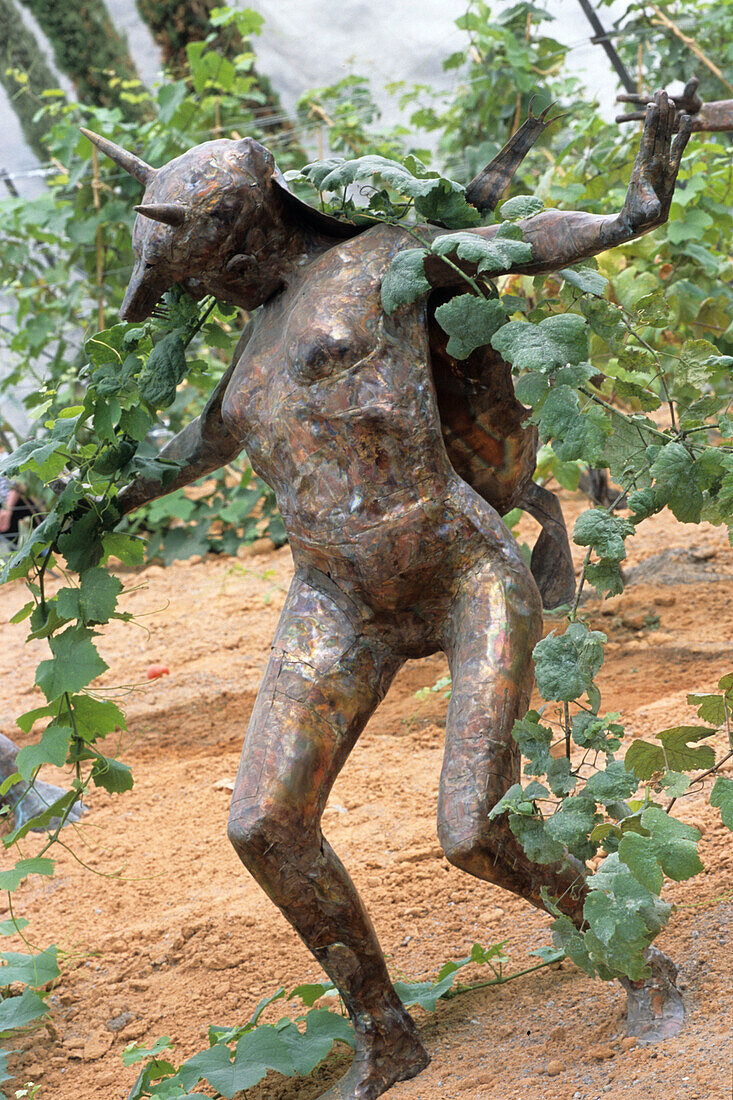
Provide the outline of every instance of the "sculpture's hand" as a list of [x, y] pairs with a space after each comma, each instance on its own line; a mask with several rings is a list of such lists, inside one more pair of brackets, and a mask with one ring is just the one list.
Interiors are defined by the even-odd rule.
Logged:
[[673, 195], [681, 158], [691, 132], [690, 116], [683, 114], [679, 120], [679, 133], [672, 143], [677, 115], [676, 108], [664, 91], [659, 91], [647, 108], [639, 151], [634, 166], [625, 202], [619, 217], [619, 223], [625, 232], [634, 235], [666, 222]]
[[[684, 113], [692, 116], [698, 114], [703, 105], [703, 101], [697, 93], [699, 78], [694, 76], [686, 83], [681, 95], [669, 97], [678, 113]], [[645, 108], [649, 102], [649, 97], [641, 94], [621, 94], [616, 97], [616, 102], [632, 103], [640, 108]], [[646, 116], [646, 109], [641, 109], [633, 112], [617, 116], [615, 121], [619, 123], [630, 121], [644, 121]]]

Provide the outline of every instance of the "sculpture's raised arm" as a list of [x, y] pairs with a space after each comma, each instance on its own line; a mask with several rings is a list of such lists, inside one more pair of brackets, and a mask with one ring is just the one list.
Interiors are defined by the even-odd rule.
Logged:
[[[699, 79], [694, 76], [686, 83], [682, 95], [670, 97], [678, 112], [678, 122], [682, 113], [688, 114], [691, 120], [690, 127], [692, 132], [733, 132], [733, 99], [704, 102], [697, 93]], [[641, 107], [646, 105], [648, 99], [644, 95], [624, 94], [616, 97], [618, 101]], [[644, 111], [639, 110], [617, 116], [615, 122], [641, 121], [645, 116]]]
[[[673, 141], [677, 120], [677, 110], [664, 91], [657, 93], [647, 110], [639, 151], [633, 169], [625, 201], [620, 212], [614, 215], [596, 215], [582, 212], [547, 210], [520, 224], [526, 241], [532, 245], [532, 261], [526, 264], [512, 266], [509, 270], [514, 273], [538, 274], [558, 270], [639, 236], [664, 223], [667, 219], [682, 155], [690, 134], [689, 116], [682, 115], [679, 121], [679, 132]], [[425, 262], [426, 273], [434, 286], [450, 286], [456, 282], [455, 271], [436, 257]], [[496, 234], [498, 226], [491, 226], [472, 231], [488, 238]], [[473, 274], [466, 263], [450, 255], [451, 260]]]

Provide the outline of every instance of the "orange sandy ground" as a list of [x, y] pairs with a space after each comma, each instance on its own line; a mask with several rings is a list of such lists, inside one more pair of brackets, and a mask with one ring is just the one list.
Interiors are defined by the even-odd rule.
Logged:
[[[130, 724], [121, 745], [136, 777], [134, 791], [119, 797], [94, 789], [82, 828], [65, 831], [53, 879], [30, 878], [18, 891], [16, 913], [32, 920], [28, 932], [39, 947], [54, 941], [70, 954], [53, 996], [53, 1025], [27, 1036], [11, 1063], [18, 1076], [8, 1095], [29, 1079], [40, 1084], [39, 1100], [124, 1098], [137, 1073], [122, 1066], [120, 1051], [128, 1043], [172, 1036], [178, 1061], [205, 1047], [207, 1023], [241, 1023], [264, 994], [321, 976], [296, 935], [239, 864], [225, 834], [229, 794], [216, 783], [233, 779], [247, 722], [291, 573], [290, 554], [285, 548], [237, 559], [214, 559], [121, 573], [129, 590], [122, 605], [137, 616], [138, 627], [117, 623], [104, 630], [99, 647], [110, 667], [103, 686], [135, 685], [125, 702]], [[569, 962], [441, 1004], [435, 1014], [415, 1013], [433, 1062], [416, 1080], [394, 1086], [393, 1100], [572, 1098], [716, 1100], [731, 1095], [731, 947], [733, 844], [718, 815], [700, 796], [681, 805], [680, 816], [701, 828], [705, 874], [687, 884], [666, 883], [663, 896], [680, 906], [659, 944], [679, 962], [688, 1018], [680, 1036], [649, 1049], [624, 1041], [624, 999], [619, 987], [589, 980]], [[360, 741], [334, 790], [323, 827], [366, 900], [394, 975], [415, 979], [435, 975], [443, 961], [466, 954], [472, 944], [506, 940], [513, 970], [532, 964], [528, 951], [550, 942], [549, 918], [493, 886], [475, 881], [447, 864], [436, 842], [435, 815], [446, 703], [437, 694], [419, 702], [414, 693], [447, 672], [440, 655], [406, 666]], [[606, 605], [587, 601], [592, 623], [610, 635], [608, 657], [600, 679], [604, 709], [618, 709], [635, 737], [693, 718], [685, 693], [713, 689], [719, 676], [732, 669], [733, 554], [719, 529], [682, 527], [669, 517], [655, 517], [631, 543], [630, 566], [694, 540], [688, 583], [671, 586], [648, 578]], [[0, 664], [0, 730], [23, 744], [13, 717], [40, 701], [31, 681], [45, 643], [24, 644], [24, 626], [4, 628]], [[340, 1054], [305, 1081], [270, 1076], [247, 1094], [250, 1100], [311, 1100], [344, 1071], [349, 1054]], [[5, 622], [26, 601], [20, 583], [0, 591], [0, 621]], [[148, 685], [144, 671], [153, 662], [167, 663], [172, 674]], [[569, 497], [564, 503], [570, 524], [585, 503]], [[23, 847], [28, 857], [39, 849], [42, 838], [30, 837]], [[129, 1022], [117, 1032], [106, 1025], [126, 1015]], [[5, 940], [5, 949], [24, 950], [19, 941]], [[281, 1001], [266, 1020], [281, 1015]], [[61, 771], [46, 778], [63, 783]]]

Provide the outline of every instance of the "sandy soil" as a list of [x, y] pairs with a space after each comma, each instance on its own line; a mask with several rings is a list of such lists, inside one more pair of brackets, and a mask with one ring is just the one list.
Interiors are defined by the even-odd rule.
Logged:
[[[39, 1100], [124, 1098], [136, 1076], [118, 1057], [126, 1043], [172, 1036], [177, 1061], [206, 1046], [207, 1024], [241, 1022], [265, 993], [321, 977], [319, 970], [286, 922], [241, 867], [225, 835], [229, 792], [246, 726], [291, 573], [288, 548], [237, 559], [214, 559], [121, 574], [128, 587], [123, 606], [135, 613], [138, 629], [119, 623], [106, 629], [99, 646], [110, 667], [103, 686], [122, 688], [130, 723], [121, 748], [137, 779], [133, 791], [121, 797], [94, 790], [82, 828], [66, 830], [53, 879], [31, 878], [18, 891], [16, 913], [32, 920], [28, 932], [39, 947], [55, 941], [69, 954], [53, 998], [53, 1025], [26, 1038], [11, 1061], [20, 1082], [39, 1082]], [[684, 802], [680, 816], [701, 828], [705, 874], [690, 883], [665, 885], [664, 896], [680, 906], [659, 944], [679, 963], [688, 1021], [679, 1037], [651, 1048], [624, 1041], [624, 999], [619, 987], [589, 980], [569, 962], [441, 1004], [435, 1014], [415, 1013], [433, 1062], [419, 1078], [392, 1089], [393, 1100], [510, 1100], [532, 1096], [556, 1100], [671, 1098], [710, 1100], [730, 1096], [733, 845], [716, 812], [694, 796]], [[466, 954], [472, 944], [506, 940], [513, 970], [532, 964], [528, 951], [550, 942], [549, 918], [502, 891], [450, 868], [436, 842], [435, 817], [446, 702], [437, 693], [419, 701], [414, 694], [447, 672], [442, 655], [407, 665], [365, 732], [333, 792], [323, 827], [364, 895], [394, 975], [414, 979], [435, 975], [443, 961]], [[654, 517], [630, 546], [631, 583], [624, 595], [603, 605], [587, 600], [591, 621], [611, 638], [601, 681], [605, 709], [618, 709], [636, 737], [693, 717], [685, 693], [709, 689], [732, 667], [733, 554], [720, 530], [683, 527], [668, 517]], [[24, 743], [13, 717], [37, 703], [32, 671], [45, 654], [43, 643], [24, 644], [24, 626], [4, 627], [0, 664], [0, 731]], [[274, 1075], [248, 1093], [249, 1100], [312, 1100], [345, 1069], [349, 1055], [336, 1055], [309, 1080], [287, 1081]], [[22, 585], [0, 591], [0, 621], [4, 622], [25, 602]], [[171, 675], [147, 684], [145, 670], [153, 661], [168, 664]], [[570, 523], [584, 504], [569, 497], [564, 503]], [[39, 849], [36, 836], [23, 846], [27, 856]], [[5, 949], [23, 950], [18, 941], [6, 941]]]

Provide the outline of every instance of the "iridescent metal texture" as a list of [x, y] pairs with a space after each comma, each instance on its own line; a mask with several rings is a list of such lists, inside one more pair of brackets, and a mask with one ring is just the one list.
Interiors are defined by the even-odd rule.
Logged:
[[[453, 680], [439, 797], [438, 834], [448, 860], [474, 876], [498, 884], [543, 909], [543, 886], [579, 927], [585, 892], [583, 869], [569, 856], [554, 866], [532, 864], [502, 818], [489, 823], [489, 810], [519, 776], [520, 758], [510, 730], [526, 710], [533, 682], [531, 654], [542, 628], [539, 591], [497, 509], [509, 507], [530, 481], [535, 454], [505, 365], [488, 354], [473, 364], [451, 362], [432, 315], [443, 294], [457, 289], [455, 271], [436, 256], [426, 267], [434, 295], [387, 316], [380, 305], [380, 283], [393, 257], [415, 241], [403, 228], [384, 225], [362, 231], [313, 211], [286, 191], [269, 152], [252, 140], [206, 142], [156, 171], [104, 139], [88, 136], [146, 185], [133, 237], [136, 264], [120, 316], [133, 322], [147, 317], [164, 290], [178, 282], [197, 298], [210, 293], [258, 313], [204, 412], [164, 449], [182, 468], [171, 484], [134, 480], [118, 498], [125, 511], [196, 479], [246, 451], [255, 471], [275, 490], [296, 568], [249, 725], [231, 807], [229, 836], [240, 858], [337, 985], [355, 1027], [357, 1048], [352, 1068], [323, 1100], [370, 1100], [424, 1068], [429, 1058], [391, 983], [375, 931], [351, 880], [321, 831], [321, 817], [332, 786], [359, 735], [405, 660], [444, 650]], [[639, 235], [666, 221], [688, 128], [671, 144], [676, 111], [661, 92], [649, 110], [625, 204], [616, 216], [547, 211], [522, 224], [533, 260], [511, 271], [552, 272]], [[518, 141], [495, 167], [505, 175], [522, 151]], [[491, 171], [475, 180], [475, 195], [492, 194]], [[494, 451], [483, 428], [493, 416], [499, 431]], [[477, 408], [483, 417], [479, 441], [468, 438]], [[428, 225], [424, 234], [434, 238], [446, 230]], [[471, 231], [490, 239], [496, 226]], [[504, 439], [515, 449], [506, 464]]]
[[[682, 95], [670, 97], [678, 112], [678, 119], [684, 112], [691, 118], [691, 132], [733, 132], [733, 100], [703, 102], [697, 92], [699, 81], [698, 76], [693, 76], [685, 85]], [[650, 97], [641, 94], [626, 94], [617, 96], [617, 102], [626, 102], [643, 109], [616, 116], [616, 122], [641, 121], [645, 118], [645, 109]]]

